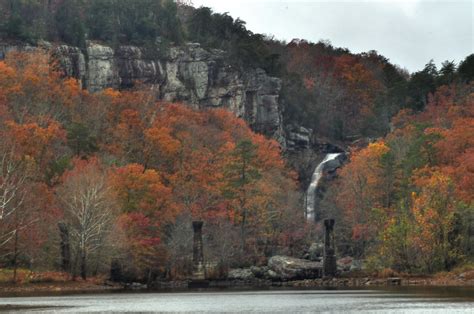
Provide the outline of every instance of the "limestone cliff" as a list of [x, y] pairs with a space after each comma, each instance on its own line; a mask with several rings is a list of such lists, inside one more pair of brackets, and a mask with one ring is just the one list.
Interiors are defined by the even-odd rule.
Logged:
[[[156, 51], [156, 57], [151, 57], [138, 47], [132, 46], [121, 46], [115, 49], [98, 43], [88, 42], [86, 49], [62, 45], [56, 46], [43, 42], [42, 47], [51, 50], [66, 75], [74, 77], [81, 81], [83, 87], [93, 92], [106, 88], [131, 88], [137, 81], [155, 90], [157, 98], [168, 101], [183, 101], [197, 108], [216, 107], [226, 108], [240, 117], [245, 119], [254, 130], [276, 138], [284, 145], [282, 122], [279, 100], [281, 80], [267, 75], [263, 69], [250, 69], [243, 71], [232, 66], [226, 61], [224, 51], [203, 49], [198, 43], [189, 43], [183, 46], [170, 48], [165, 51]], [[0, 59], [8, 52], [14, 50], [32, 50], [37, 48], [22, 44], [12, 44], [0, 43]]]

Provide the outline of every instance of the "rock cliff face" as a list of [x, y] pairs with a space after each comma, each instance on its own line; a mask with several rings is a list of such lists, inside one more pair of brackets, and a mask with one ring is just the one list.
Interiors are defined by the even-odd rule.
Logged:
[[[225, 59], [224, 51], [203, 49], [199, 44], [192, 43], [179, 47], [172, 47], [166, 51], [156, 51], [156, 57], [150, 57], [137, 47], [131, 46], [122, 46], [116, 49], [97, 43], [89, 42], [85, 50], [65, 45], [55, 46], [43, 42], [43, 48], [50, 49], [59, 62], [66, 75], [79, 79], [85, 88], [93, 92], [106, 88], [130, 88], [137, 82], [150, 86], [156, 93], [157, 98], [168, 101], [183, 101], [197, 108], [216, 107], [226, 108], [240, 117], [245, 119], [254, 130], [276, 138], [284, 145], [282, 122], [279, 101], [279, 95], [281, 87], [281, 80], [267, 75], [263, 69], [253, 69], [242, 71], [231, 66]], [[14, 50], [32, 50], [37, 48], [21, 44], [14, 45], [0, 43], [0, 59], [8, 52]]]

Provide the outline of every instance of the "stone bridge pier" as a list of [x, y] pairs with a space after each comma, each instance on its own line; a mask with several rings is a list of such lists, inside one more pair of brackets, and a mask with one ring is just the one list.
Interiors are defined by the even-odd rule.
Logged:
[[203, 250], [202, 231], [203, 221], [193, 221], [192, 224], [194, 233], [193, 242], [193, 277], [192, 275], [193, 280], [205, 280], [205, 270], [204, 263]]
[[334, 235], [334, 223], [335, 223], [334, 219], [325, 219], [324, 222], [325, 231], [324, 242], [323, 265], [323, 277], [334, 277], [337, 271], [337, 267], [335, 254]]

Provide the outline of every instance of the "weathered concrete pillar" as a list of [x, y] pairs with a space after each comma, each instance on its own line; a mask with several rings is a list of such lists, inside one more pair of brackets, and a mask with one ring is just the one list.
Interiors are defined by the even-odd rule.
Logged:
[[193, 243], [193, 280], [205, 280], [205, 272], [203, 252], [202, 231], [203, 221], [193, 221], [192, 225], [193, 225], [194, 234]]
[[324, 243], [323, 266], [323, 277], [334, 277], [337, 271], [337, 267], [335, 254], [334, 237], [333, 230], [334, 232], [334, 223], [335, 223], [334, 219], [324, 219], [325, 232]]

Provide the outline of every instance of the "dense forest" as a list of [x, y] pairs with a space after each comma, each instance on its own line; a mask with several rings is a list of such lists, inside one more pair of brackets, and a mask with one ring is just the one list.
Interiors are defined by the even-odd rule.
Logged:
[[[277, 142], [252, 131], [244, 121], [221, 109], [197, 111], [184, 104], [157, 102], [149, 91], [138, 87], [132, 90], [104, 90], [93, 94], [81, 89], [79, 82], [62, 74], [46, 52], [10, 53], [0, 63], [0, 256], [1, 267], [41, 270], [61, 270], [85, 277], [108, 272], [111, 262], [119, 261], [130, 278], [146, 281], [157, 277], [182, 278], [191, 273], [191, 220], [205, 220], [206, 257], [217, 264], [215, 276], [222, 276], [228, 268], [262, 264], [270, 255], [283, 254], [301, 256], [320, 230], [305, 222], [300, 185], [296, 174], [289, 167]], [[42, 41], [64, 43], [84, 49], [87, 41], [103, 42], [113, 47], [126, 44], [141, 46], [150, 56], [186, 42], [198, 42], [206, 49], [224, 49], [229, 63], [238, 68], [260, 68], [282, 80], [280, 99], [285, 125], [300, 125], [311, 129], [314, 134], [349, 148], [355, 140], [367, 139], [368, 145], [350, 148], [350, 159], [327, 189], [323, 203], [328, 213], [337, 217], [338, 254], [364, 259], [370, 270], [390, 268], [398, 271], [428, 273], [446, 270], [473, 260], [474, 189], [474, 53], [459, 62], [444, 61], [440, 70], [430, 60], [421, 71], [409, 73], [374, 51], [358, 54], [333, 46], [328, 42], [313, 43], [302, 40], [283, 42], [246, 30], [245, 22], [203, 7], [197, 9], [180, 2], [165, 0], [0, 0], [0, 40], [7, 42], [22, 41], [34, 45]]]
[[363, 148], [352, 153], [350, 162], [339, 173], [338, 183], [334, 188], [332, 201], [343, 223], [339, 234], [347, 236], [345, 241], [341, 239], [340, 244], [348, 246], [353, 255], [367, 257], [373, 268], [391, 268], [401, 271], [430, 273], [449, 269], [464, 259], [472, 258], [474, 246], [472, 232], [474, 217], [473, 209], [474, 185], [474, 96], [472, 83], [439, 87], [435, 93], [429, 95], [426, 109], [417, 113], [407, 109], [399, 112], [393, 119], [394, 131]]
[[203, 7], [196, 9], [181, 2], [148, 0], [138, 2], [130, 0], [101, 0], [97, 1], [77, 0], [37, 0], [13, 1], [1, 0], [0, 38], [25, 41], [34, 43], [40, 40], [65, 43], [73, 46], [84, 47], [86, 40], [100, 41], [113, 46], [124, 44], [139, 45], [153, 55], [171, 45], [178, 45], [184, 42], [200, 42], [204, 47], [222, 49], [226, 52], [228, 61], [238, 67], [260, 67], [270, 74], [283, 78], [283, 89], [281, 95], [285, 119], [288, 124], [296, 122], [317, 131], [318, 135], [327, 137], [333, 140], [348, 142], [361, 137], [376, 137], [384, 135], [390, 128], [390, 120], [400, 109], [409, 108], [420, 112], [426, 105], [429, 93], [433, 93], [439, 85], [470, 81], [473, 77], [474, 56], [469, 56], [457, 66], [454, 61], [446, 60], [439, 71], [433, 62], [428, 60], [424, 69], [410, 75], [406, 70], [390, 63], [388, 59], [374, 51], [353, 55], [349, 50], [334, 47], [328, 42], [311, 43], [304, 40], [297, 40], [287, 43], [247, 31], [244, 21], [233, 18], [227, 14], [214, 13], [211, 9]]
[[297, 200], [295, 177], [285, 166], [277, 142], [252, 132], [244, 121], [223, 110], [196, 111], [182, 104], [157, 103], [146, 92], [106, 90], [92, 94], [80, 89], [75, 79], [62, 79], [60, 73], [51, 71], [47, 54], [12, 54], [0, 63], [1, 153], [2, 183], [1, 187], [2, 257], [14, 266], [18, 264], [34, 267], [53, 267], [60, 257], [58, 224], [66, 226], [72, 251], [63, 267], [74, 272], [80, 269], [83, 276], [90, 271], [99, 272], [108, 267], [113, 256], [121, 259], [135, 276], [141, 277], [144, 270], [158, 270], [178, 275], [187, 274], [190, 251], [186, 249], [192, 219], [205, 219], [209, 236], [208, 257], [213, 256], [224, 267], [234, 264], [256, 263], [258, 259], [288, 245], [288, 238], [297, 231], [297, 217], [303, 214], [295, 206]]

